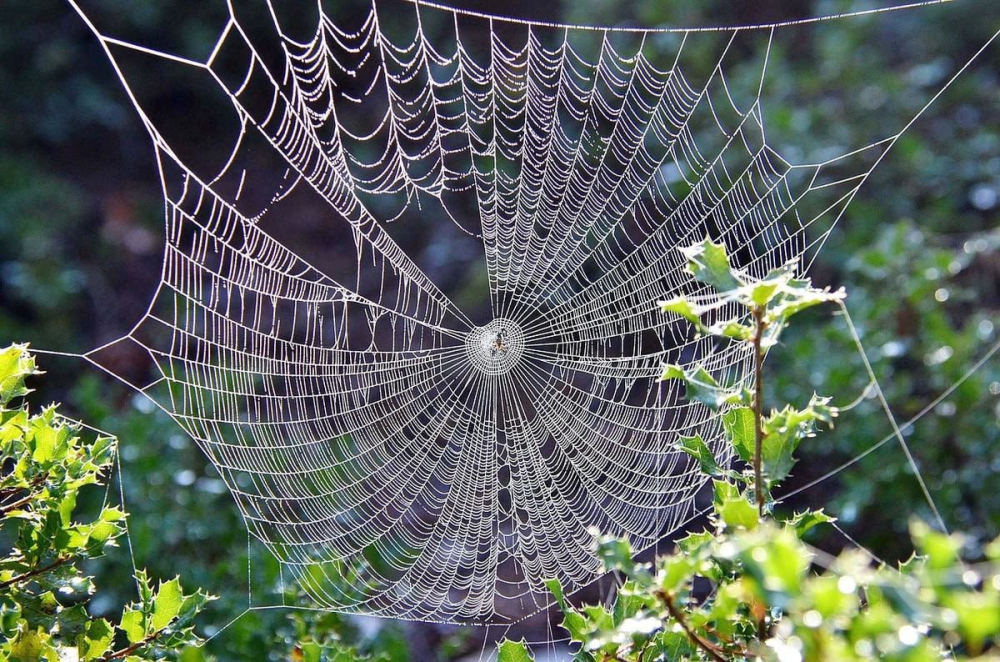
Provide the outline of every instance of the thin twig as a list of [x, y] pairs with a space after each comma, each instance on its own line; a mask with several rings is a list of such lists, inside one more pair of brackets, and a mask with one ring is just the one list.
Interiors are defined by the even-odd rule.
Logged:
[[765, 310], [761, 305], [753, 309], [753, 317], [755, 324], [755, 328], [753, 340], [755, 384], [754, 391], [753, 410], [755, 434], [754, 469], [754, 487], [759, 514], [763, 517], [765, 513], [765, 506], [766, 502], [762, 474], [762, 451], [764, 435], [763, 430], [763, 402], [764, 398], [762, 369], [763, 365], [763, 351], [762, 342], [766, 324], [763, 318]]
[[4, 589], [10, 586], [20, 582], [48, 572], [66, 563], [72, 559], [70, 556], [58, 557], [52, 564], [16, 576], [4, 582], [0, 583], [0, 589]]
[[[753, 311], [753, 317], [755, 325], [753, 341], [754, 353], [754, 377], [755, 381], [754, 390], [753, 411], [755, 434], [754, 469], [755, 481], [754, 489], [760, 518], [765, 516], [766, 502], [762, 471], [762, 458], [764, 434], [763, 429], [764, 396], [763, 375], [763, 362], [764, 356], [762, 343], [767, 324], [764, 320], [765, 310], [763, 306], [756, 306]], [[762, 615], [757, 621], [757, 635], [760, 640], [765, 638], [766, 617]]]
[[101, 659], [105, 662], [123, 658], [151, 644], [162, 634], [164, 630], [158, 630], [147, 636], [143, 639], [117, 651], [110, 653]]
[[9, 488], [2, 491], [3, 495], [0, 501], [5, 500], [10, 498], [22, 490], [28, 490], [28, 494], [24, 497], [14, 502], [0, 506], [0, 516], [5, 516], [10, 512], [28, 503], [39, 495], [33, 489], [48, 479], [48, 470], [38, 475], [31, 481], [27, 487]]
[[706, 640], [696, 633], [687, 623], [683, 615], [676, 606], [671, 595], [662, 591], [657, 591], [657, 594], [664, 603], [669, 613], [677, 622], [685, 632], [690, 640], [707, 653], [709, 657], [717, 662], [726, 662], [726, 658], [722, 654], [726, 652], [724, 649]]
[[20, 499], [7, 505], [4, 505], [0, 510], [0, 516], [5, 516], [9, 513], [31, 502], [37, 495], [33, 492]]

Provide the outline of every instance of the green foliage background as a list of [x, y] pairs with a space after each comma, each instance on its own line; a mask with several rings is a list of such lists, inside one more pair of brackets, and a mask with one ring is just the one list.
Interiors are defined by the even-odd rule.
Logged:
[[[59, 0], [11, 0], [0, 12], [0, 344], [25, 340], [40, 348], [83, 352], [122, 335], [142, 315], [158, 275], [162, 206], [149, 143], [97, 44], [67, 5]], [[996, 342], [1000, 331], [1000, 202], [1000, 47], [994, 46], [912, 127], [860, 192], [810, 271], [817, 284], [847, 287], [848, 303], [872, 364], [899, 421], [908, 420], [957, 379]], [[1000, 25], [1000, 6], [990, 0], [960, 0], [952, 5], [804, 28], [777, 42], [769, 67], [765, 108], [768, 130], [780, 152], [809, 159], [831, 145], [857, 147], [898, 130]], [[246, 607], [247, 536], [212, 467], [172, 422], [131, 391], [81, 362], [49, 357], [41, 398], [66, 402], [66, 411], [121, 437], [125, 487], [135, 553], [158, 579], [181, 573], [184, 584], [219, 594], [204, 622], [221, 626]], [[993, 485], [1000, 466], [1000, 362], [992, 359], [905, 434], [946, 522], [971, 533], [971, 547], [1000, 533], [1000, 493]], [[825, 506], [858, 541], [890, 559], [908, 556], [906, 525], [911, 515], [930, 515], [897, 443], [891, 441], [849, 469], [789, 502], [788, 507]], [[731, 25], [839, 12], [887, 3], [828, 0], [785, 2], [594, 0], [488, 3], [468, 1], [465, 6], [514, 16], [617, 25]], [[805, 402], [815, 389], [830, 394], [840, 406], [860, 395], [869, 382], [843, 321], [824, 311], [790, 331], [772, 369], [772, 393], [778, 401]], [[787, 490], [803, 484], [857, 455], [892, 431], [876, 399], [869, 398], [842, 416], [820, 445], [805, 444]], [[211, 3], [98, 1], [142, 33], [198, 50], [213, 40]], [[274, 648], [273, 633], [295, 639], [297, 626], [279, 612], [253, 612], [209, 644], [210, 650], [235, 660]], [[93, 607], [111, 613], [133, 597], [122, 554], [112, 554], [92, 567], [106, 593]], [[276, 567], [252, 546], [254, 580], [262, 590], [276, 588]], [[381, 634], [388, 641], [414, 640], [414, 632], [391, 626]], [[133, 356], [112, 357], [123, 374], [142, 370]], [[834, 550], [847, 542], [835, 535], [815, 543]], [[396, 660], [407, 656], [401, 643], [389, 645]], [[751, 74], [737, 65], [729, 73], [734, 80]], [[180, 98], [173, 113], [191, 113]]]

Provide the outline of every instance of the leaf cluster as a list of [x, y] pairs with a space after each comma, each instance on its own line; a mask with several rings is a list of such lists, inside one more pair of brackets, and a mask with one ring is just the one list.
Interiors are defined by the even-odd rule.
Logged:
[[[675, 553], [658, 558], [653, 564], [636, 563], [628, 543], [614, 538], [600, 538], [596, 549], [607, 569], [619, 572], [625, 579], [613, 608], [600, 605], [571, 606], [556, 581], [548, 583], [564, 613], [563, 626], [579, 647], [573, 658], [581, 662], [756, 659], [769, 660], [902, 660], [918, 662], [946, 659], [994, 658], [1000, 651], [1000, 538], [989, 547], [986, 562], [971, 566], [961, 560], [962, 537], [938, 533], [917, 522], [910, 527], [918, 555], [899, 568], [876, 564], [862, 550], [850, 550], [833, 559], [810, 547], [801, 537], [814, 525], [833, 520], [822, 513], [801, 513], [782, 522], [760, 517], [749, 502], [738, 525], [726, 524], [717, 499], [714, 531], [694, 533], [679, 541]], [[501, 650], [501, 660], [518, 661], [532, 659], [524, 645], [508, 642]]]
[[143, 570], [134, 575], [140, 598], [124, 609], [119, 625], [90, 615], [86, 605], [96, 590], [93, 579], [81, 571], [79, 564], [103, 556], [125, 532], [126, 514], [120, 508], [104, 505], [91, 521], [80, 521], [77, 502], [83, 488], [102, 485], [115, 458], [116, 439], [100, 435], [85, 441], [79, 425], [60, 417], [54, 404], [33, 415], [27, 404], [26, 378], [39, 373], [25, 345], [14, 345], [0, 352], [0, 530], [0, 537], [13, 542], [0, 559], [0, 658], [15, 660], [78, 660], [145, 659], [167, 657], [198, 640], [193, 631], [193, 619], [211, 597], [203, 592], [185, 593], [177, 578], [153, 586]]
[[[791, 317], [802, 311], [824, 303], [842, 301], [845, 295], [843, 289], [832, 291], [813, 287], [810, 280], [796, 277], [797, 261], [791, 261], [757, 279], [745, 272], [732, 266], [724, 245], [707, 238], [701, 242], [680, 250], [687, 261], [685, 270], [695, 281], [711, 288], [711, 292], [706, 299], [681, 295], [658, 303], [662, 311], [676, 314], [690, 322], [700, 334], [752, 343], [755, 335], [759, 335], [762, 346], [767, 349], [775, 345]], [[703, 319], [705, 314], [719, 309], [730, 303], [737, 303], [746, 314], [742, 317], [725, 319], [709, 325]]]
[[[723, 421], [724, 442], [749, 468], [737, 472], [722, 465], [701, 435], [679, 438], [677, 449], [692, 456], [713, 485], [712, 528], [680, 539], [674, 553], [657, 558], [653, 564], [635, 562], [629, 542], [596, 534], [596, 553], [606, 569], [624, 578], [614, 605], [571, 605], [556, 579], [547, 584], [564, 615], [563, 626], [577, 646], [574, 658], [580, 662], [755, 659], [772, 660], [927, 660], [971, 658], [1000, 655], [1000, 538], [987, 548], [985, 561], [973, 567], [961, 559], [964, 537], [936, 532], [916, 521], [910, 527], [917, 555], [898, 568], [878, 563], [860, 548], [832, 557], [805, 543], [807, 531], [835, 520], [820, 509], [774, 519], [771, 490], [791, 472], [797, 446], [838, 414], [827, 398], [814, 395], [801, 410], [788, 405], [765, 414], [760, 374], [764, 350], [773, 345], [793, 314], [823, 302], [840, 301], [844, 293], [814, 289], [808, 280], [795, 278], [792, 264], [757, 281], [730, 266], [724, 247], [708, 240], [684, 250], [690, 275], [743, 307], [746, 317], [707, 325], [700, 316], [718, 304], [696, 304], [682, 297], [663, 303], [663, 309], [689, 319], [700, 333], [751, 345], [756, 357], [754, 386], [720, 383], [702, 366], [666, 365], [662, 378], [683, 380], [690, 398], [718, 412]], [[532, 659], [523, 643], [503, 642], [499, 659], [514, 662]]]
[[[721, 413], [727, 438], [737, 456], [755, 469], [753, 475], [725, 472], [716, 464], [706, 443], [700, 436], [680, 438], [679, 449], [697, 458], [704, 472], [716, 477], [724, 476], [752, 487], [759, 505], [767, 506], [771, 488], [788, 476], [795, 462], [793, 455], [802, 440], [814, 435], [819, 424], [831, 425], [838, 412], [829, 405], [829, 399], [814, 394], [807, 405], [800, 409], [789, 405], [765, 415], [761, 377], [764, 355], [774, 345], [794, 314], [821, 304], [843, 301], [844, 290], [833, 291], [813, 287], [810, 280], [796, 277], [796, 262], [790, 262], [757, 280], [732, 266], [724, 246], [707, 238], [702, 242], [680, 250], [687, 260], [687, 271], [696, 281], [712, 287], [719, 297], [710, 303], [698, 305], [683, 295], [660, 303], [663, 311], [679, 315], [692, 323], [701, 334], [745, 344], [754, 351], [756, 380], [753, 390], [743, 383], [721, 384], [702, 366], [665, 365], [662, 375], [663, 380], [680, 380], [685, 384], [688, 398]], [[720, 302], [736, 302], [744, 315], [707, 325], [701, 317], [718, 306]]]

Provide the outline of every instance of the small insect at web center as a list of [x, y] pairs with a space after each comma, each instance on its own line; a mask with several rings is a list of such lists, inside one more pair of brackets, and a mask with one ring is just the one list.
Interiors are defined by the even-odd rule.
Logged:
[[524, 336], [519, 326], [510, 320], [498, 318], [483, 326], [474, 329], [467, 335], [465, 347], [467, 357], [479, 371], [489, 375], [502, 375], [513, 369], [522, 355], [524, 347]]

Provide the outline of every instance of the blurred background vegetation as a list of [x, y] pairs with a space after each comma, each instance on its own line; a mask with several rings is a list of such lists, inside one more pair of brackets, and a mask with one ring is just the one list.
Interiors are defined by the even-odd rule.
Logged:
[[[149, 141], [96, 41], [67, 4], [57, 0], [8, 0], [0, 21], [0, 344], [29, 340], [37, 348], [81, 353], [120, 337], [142, 316], [159, 275], [163, 207]], [[1000, 45], [993, 45], [907, 132], [854, 200], [812, 267], [814, 282], [848, 288], [848, 304], [870, 360], [898, 421], [907, 421], [948, 388], [998, 341], [1000, 314]], [[781, 152], [793, 160], [861, 146], [898, 131], [1000, 26], [1000, 6], [989, 0], [960, 0], [952, 5], [826, 23], [778, 32], [764, 92], [765, 117]], [[277, 567], [265, 552], [252, 545], [223, 484], [188, 437], [147, 400], [82, 361], [41, 355], [43, 399], [65, 402], [64, 410], [120, 437], [125, 499], [134, 553], [156, 578], [181, 573], [184, 584], [219, 594], [201, 628], [209, 637], [248, 606], [248, 553], [252, 589], [274, 592], [279, 584]], [[946, 523], [982, 541], [1000, 534], [1000, 360], [993, 358], [904, 433]], [[826, 506], [852, 537], [888, 560], [908, 556], [907, 521], [931, 515], [899, 446], [894, 440], [786, 505]], [[478, 2], [467, 0], [456, 5], [531, 19], [628, 26], [737, 25], [836, 13], [888, 4], [845, 0], [711, 0], [591, 0]], [[261, 659], [262, 650], [284, 651], [307, 632], [347, 637], [396, 660], [441, 660], [479, 651], [480, 633], [327, 615], [318, 619], [267, 609], [251, 612], [208, 643], [208, 650], [223, 659]], [[843, 320], [822, 312], [787, 336], [771, 388], [778, 400], [803, 403], [815, 389], [844, 405], [863, 393], [870, 382]], [[220, 8], [171, 0], [146, 3], [101, 0], [102, 10], [143, 34], [202, 50], [215, 39]], [[867, 397], [815, 445], [805, 444], [790, 491], [858, 455], [892, 431], [876, 397]], [[93, 568], [103, 592], [92, 608], [110, 613], [132, 597], [126, 550]], [[117, 372], [141, 379], [145, 364], [127, 355], [113, 357]], [[188, 118], [197, 110], [164, 93], [161, 111]], [[849, 542], [836, 534], [813, 542], [833, 550]]]

